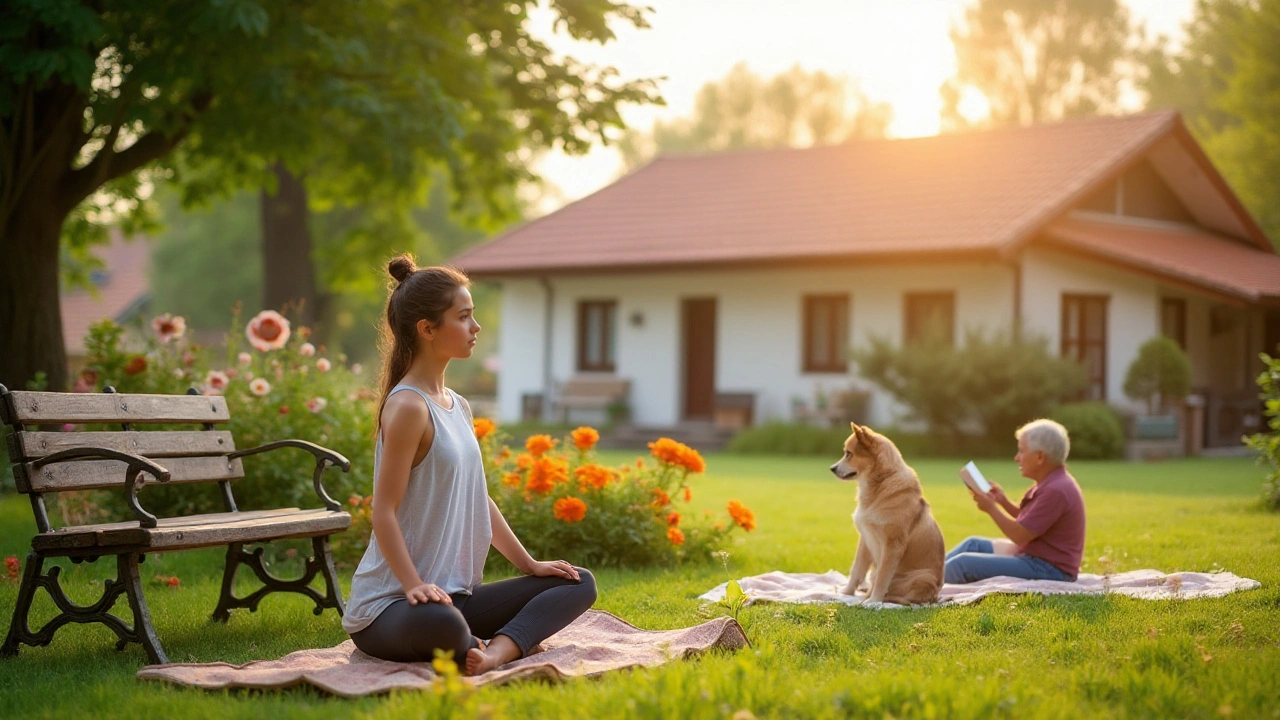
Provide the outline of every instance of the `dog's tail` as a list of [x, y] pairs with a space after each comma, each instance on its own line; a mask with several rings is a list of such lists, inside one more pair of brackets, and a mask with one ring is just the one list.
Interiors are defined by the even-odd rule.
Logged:
[[887, 602], [905, 605], [912, 605], [937, 602], [942, 580], [935, 571], [931, 569], [921, 568], [904, 574], [895, 578], [884, 599]]

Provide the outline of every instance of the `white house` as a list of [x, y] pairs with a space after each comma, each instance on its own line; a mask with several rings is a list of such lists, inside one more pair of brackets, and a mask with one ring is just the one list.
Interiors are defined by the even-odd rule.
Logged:
[[[472, 277], [499, 280], [503, 288], [499, 414], [510, 421], [575, 377], [606, 376], [629, 380], [628, 406], [635, 424], [669, 428], [711, 418], [718, 393], [750, 393], [754, 420], [787, 419], [860, 382], [846, 362], [847, 348], [875, 335], [906, 342], [931, 323], [959, 339], [965, 327], [1022, 328], [1046, 336], [1054, 349], [1080, 359], [1091, 372], [1093, 397], [1124, 406], [1123, 375], [1140, 344], [1161, 331], [1176, 338], [1190, 354], [1196, 387], [1207, 401], [1206, 444], [1235, 444], [1257, 410], [1257, 353], [1280, 343], [1280, 258], [1175, 113], [1158, 113], [912, 139], [863, 141], [828, 147], [663, 157], [594, 194], [454, 258]], [[893, 422], [901, 409], [876, 390], [869, 407], [871, 423]]]

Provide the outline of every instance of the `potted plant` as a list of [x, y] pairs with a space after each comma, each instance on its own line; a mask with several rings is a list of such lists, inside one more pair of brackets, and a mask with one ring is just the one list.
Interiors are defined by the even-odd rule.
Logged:
[[1126, 373], [1123, 390], [1132, 399], [1145, 402], [1148, 415], [1134, 417], [1133, 434], [1134, 439], [1178, 439], [1178, 417], [1174, 411], [1180, 401], [1190, 393], [1192, 371], [1187, 355], [1174, 340], [1165, 336], [1156, 336], [1144, 343]]

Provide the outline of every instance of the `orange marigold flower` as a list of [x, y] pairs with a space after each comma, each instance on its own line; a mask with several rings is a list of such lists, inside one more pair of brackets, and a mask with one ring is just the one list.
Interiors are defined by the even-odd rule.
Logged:
[[477, 418], [473, 420], [473, 427], [475, 435], [478, 440], [483, 438], [495, 431], [496, 425], [493, 420], [486, 418]]
[[526, 453], [522, 453], [517, 457], [516, 464], [517, 468], [521, 470], [528, 470], [534, 465], [534, 457]]
[[652, 505], [657, 508], [662, 508], [671, 504], [671, 500], [668, 494], [662, 488], [655, 488], [653, 492], [655, 499]]
[[680, 466], [691, 472], [698, 473], [705, 471], [705, 462], [699, 453], [691, 447], [670, 438], [664, 437], [648, 445], [652, 455], [664, 464]]
[[509, 448], [504, 447], [501, 452], [497, 455], [498, 460], [504, 462], [510, 458], [512, 453]]
[[685, 487], [683, 490], [683, 498], [685, 502], [690, 502], [692, 498], [692, 492], [690, 487]]
[[745, 530], [749, 532], [755, 529], [756, 525], [754, 513], [739, 502], [735, 500], [730, 500], [727, 506], [728, 511], [734, 522]]
[[587, 508], [585, 502], [578, 498], [570, 496], [556, 500], [553, 506], [554, 517], [567, 523], [574, 523], [582, 520], [586, 514]]
[[599, 433], [594, 428], [583, 426], [572, 431], [571, 435], [574, 445], [579, 451], [586, 451], [592, 449], [599, 440]]
[[682, 545], [685, 541], [685, 535], [678, 527], [669, 527], [667, 531], [667, 537], [670, 542], [675, 545]]
[[529, 437], [526, 442], [526, 449], [535, 457], [540, 456], [554, 447], [558, 441], [553, 439], [548, 435], [534, 435]]
[[504, 485], [511, 487], [516, 487], [520, 485], [521, 481], [521, 475], [517, 472], [508, 472], [503, 476], [502, 481]]
[[679, 513], [675, 512], [671, 512], [667, 517], [667, 524], [671, 526], [677, 526], [680, 521], [680, 517]]
[[613, 478], [612, 470], [596, 464], [589, 464], [575, 469], [575, 476], [583, 489], [590, 487], [597, 489], [603, 489]]
[[550, 491], [557, 482], [565, 482], [568, 477], [567, 461], [546, 457], [537, 457], [529, 470], [529, 480], [525, 488], [531, 492], [545, 493]]

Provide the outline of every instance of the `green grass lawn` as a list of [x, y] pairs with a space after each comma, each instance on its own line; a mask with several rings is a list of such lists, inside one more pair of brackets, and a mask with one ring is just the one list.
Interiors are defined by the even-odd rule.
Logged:
[[[827, 606], [759, 605], [740, 613], [754, 648], [593, 680], [484, 689], [463, 700], [416, 692], [356, 700], [333, 699], [312, 691], [210, 693], [139, 682], [133, 673], [147, 661], [138, 645], [114, 652], [114, 635], [102, 627], [71, 625], [60, 630], [49, 648], [23, 648], [18, 658], [0, 660], [0, 714], [22, 717], [118, 717], [231, 718], [460, 716], [575, 717], [722, 718], [746, 709], [758, 717], [1280, 717], [1280, 516], [1262, 511], [1257, 499], [1262, 473], [1248, 458], [1138, 464], [1078, 462], [1071, 465], [1086, 494], [1089, 525], [1084, 572], [1102, 571], [1101, 555], [1112, 558], [1115, 570], [1207, 571], [1221, 568], [1262, 581], [1263, 588], [1218, 599], [1151, 602], [1119, 597], [997, 596], [967, 607], [887, 611]], [[855, 487], [832, 479], [825, 459], [709, 456], [707, 477], [696, 481], [694, 505], [720, 510], [733, 497], [755, 510], [760, 528], [748, 535], [737, 533], [728, 566], [734, 577], [769, 571], [848, 571], [856, 541], [851, 522]], [[172, 660], [245, 662], [344, 641], [336, 613], [313, 616], [307, 600], [274, 594], [253, 614], [238, 610], [226, 627], [208, 621], [220, 583], [221, 549], [149, 557], [143, 576], [177, 575], [179, 588], [148, 584], [147, 595], [158, 634]], [[708, 617], [695, 596], [727, 578], [719, 562], [645, 571], [597, 571], [601, 607], [645, 628], [687, 627]], [[960, 462], [929, 460], [915, 464], [949, 546], [969, 535], [997, 532], [989, 519], [977, 512], [955, 474]], [[25, 497], [0, 497], [0, 555], [25, 557], [34, 527]], [[81, 603], [94, 596], [114, 562], [65, 567], [64, 583]], [[1025, 486], [1012, 461], [985, 461], [982, 470], [1016, 496]], [[16, 598], [17, 583], [0, 581], [0, 614], [6, 627]], [[609, 452], [604, 459], [622, 461], [634, 455]]]

